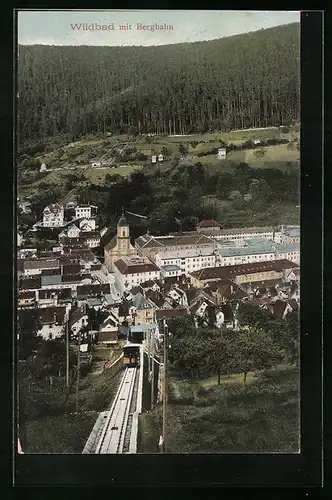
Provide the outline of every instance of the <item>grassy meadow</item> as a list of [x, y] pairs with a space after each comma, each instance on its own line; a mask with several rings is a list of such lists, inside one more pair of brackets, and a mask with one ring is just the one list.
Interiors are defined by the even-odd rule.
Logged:
[[[219, 387], [216, 377], [197, 381], [171, 378], [167, 414], [167, 453], [299, 453], [300, 418], [299, 397], [299, 373], [294, 366], [286, 366], [265, 372], [248, 374], [245, 386], [241, 376], [223, 377]], [[158, 444], [162, 423], [162, 405], [160, 402], [155, 409], [139, 416], [139, 453], [158, 453]]]

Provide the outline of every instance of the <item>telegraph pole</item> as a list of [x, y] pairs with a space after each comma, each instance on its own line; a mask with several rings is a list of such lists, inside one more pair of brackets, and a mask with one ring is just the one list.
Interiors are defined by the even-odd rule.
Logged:
[[152, 336], [152, 347], [151, 351], [152, 359], [152, 367], [151, 386], [151, 409], [153, 408], [154, 404], [154, 368], [155, 364], [154, 357], [154, 336]]
[[168, 326], [164, 319], [163, 320], [164, 343], [164, 373], [163, 408], [163, 421], [162, 448], [164, 453], [166, 453], [166, 415], [167, 397], [168, 381], [167, 379], [168, 375], [167, 371], [168, 367], [167, 364], [168, 336]]
[[66, 386], [68, 389], [69, 385], [69, 312], [68, 310], [68, 315], [66, 323]]
[[78, 346], [77, 361], [77, 365], [76, 384], [76, 414], [78, 411], [78, 399], [79, 387], [80, 369], [80, 346], [81, 332], [79, 329], [78, 334]]

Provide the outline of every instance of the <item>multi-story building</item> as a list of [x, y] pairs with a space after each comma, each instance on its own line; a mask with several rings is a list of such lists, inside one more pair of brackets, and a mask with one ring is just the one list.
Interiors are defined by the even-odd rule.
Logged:
[[206, 249], [212, 253], [217, 247], [217, 243], [210, 238], [202, 234], [195, 232], [191, 233], [187, 233], [175, 235], [161, 236], [152, 236], [147, 234], [140, 237], [135, 240], [135, 246], [139, 255], [145, 256], [154, 261], [155, 260], [155, 256], [158, 252], [173, 251]]
[[161, 277], [162, 278], [179, 277], [182, 275], [182, 271], [180, 267], [177, 265], [166, 265], [160, 267]]
[[90, 219], [92, 216], [92, 211], [97, 207], [93, 206], [83, 204], [79, 206], [76, 206], [75, 211], [75, 216], [77, 219], [82, 218], [86, 218]]
[[193, 248], [188, 249], [161, 251], [155, 255], [155, 262], [157, 266], [161, 268], [167, 266], [174, 265], [179, 267], [182, 273], [187, 275], [193, 271], [208, 267], [216, 267], [216, 250], [212, 250], [211, 248], [203, 248], [199, 249]]
[[286, 259], [296, 263], [300, 263], [300, 249], [299, 244], [278, 244], [268, 240], [250, 240], [241, 246], [226, 247], [220, 246], [217, 251], [216, 266], [226, 266], [275, 260]]
[[236, 265], [211, 268], [206, 268], [199, 271], [192, 272], [190, 276], [192, 285], [198, 288], [202, 288], [207, 282], [214, 281], [232, 279], [236, 284], [249, 283], [260, 281], [266, 281], [284, 279], [286, 270], [298, 268], [298, 265], [287, 260], [277, 260], [271, 261]]
[[203, 232], [211, 238], [218, 240], [224, 241], [257, 239], [257, 238], [270, 240], [274, 240], [274, 231], [272, 227], [252, 227], [248, 228], [241, 228], [221, 229], [212, 231], [210, 230]]
[[31, 260], [23, 260], [22, 264], [23, 268], [23, 272], [24, 276], [28, 277], [29, 276], [38, 275], [42, 274], [42, 270], [55, 269], [59, 269], [59, 263], [58, 259], [33, 259]]
[[114, 263], [114, 271], [117, 288], [121, 294], [146, 281], [156, 279], [160, 279], [160, 270], [155, 264], [145, 257], [133, 257], [130, 259], [120, 259]]
[[132, 304], [129, 309], [129, 313], [134, 320], [136, 325], [141, 324], [153, 323], [155, 319], [155, 307], [142, 293], [138, 293], [132, 296]]
[[291, 244], [300, 243], [300, 226], [285, 226], [281, 225], [280, 230], [275, 233], [275, 240], [277, 243], [286, 244]]
[[62, 227], [64, 224], [64, 207], [61, 205], [57, 203], [48, 206], [44, 208], [43, 213], [43, 226], [46, 227]]

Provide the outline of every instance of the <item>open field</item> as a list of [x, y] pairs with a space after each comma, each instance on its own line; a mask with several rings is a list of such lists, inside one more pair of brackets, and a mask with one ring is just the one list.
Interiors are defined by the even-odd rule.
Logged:
[[[299, 453], [299, 373], [293, 365], [287, 369], [280, 368], [257, 374], [251, 374], [246, 384], [242, 384], [239, 377], [230, 383], [231, 379], [223, 378], [219, 387], [215, 379], [207, 379], [199, 381], [170, 379], [170, 392], [168, 406], [167, 434], [166, 453], [237, 453], [260, 452]], [[139, 453], [157, 453], [162, 417], [162, 405], [158, 404], [154, 410], [139, 417]]]
[[254, 154], [257, 149], [250, 149], [242, 151], [233, 151], [228, 154], [227, 158], [233, 161], [242, 162], [248, 163], [251, 167], [269, 167], [269, 162], [292, 162], [297, 160], [300, 156], [300, 152], [296, 150], [290, 150], [287, 148], [287, 144], [279, 144], [274, 146], [268, 146], [263, 149], [266, 149], [266, 154], [260, 158], [256, 158], [255, 154]]
[[113, 175], [117, 174], [119, 175], [126, 176], [133, 172], [141, 169], [141, 167], [128, 165], [129, 166], [110, 168], [92, 168], [85, 170], [84, 174], [88, 181], [94, 184], [102, 184], [107, 174]]

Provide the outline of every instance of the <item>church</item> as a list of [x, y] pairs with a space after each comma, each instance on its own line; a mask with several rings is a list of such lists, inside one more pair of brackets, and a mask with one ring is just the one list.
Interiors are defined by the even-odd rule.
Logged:
[[124, 211], [118, 222], [117, 227], [117, 233], [112, 239], [104, 248], [104, 261], [107, 268], [112, 273], [114, 269], [114, 262], [120, 259], [127, 259], [133, 256], [137, 256], [137, 250], [131, 245], [130, 240], [129, 225], [125, 216]]

